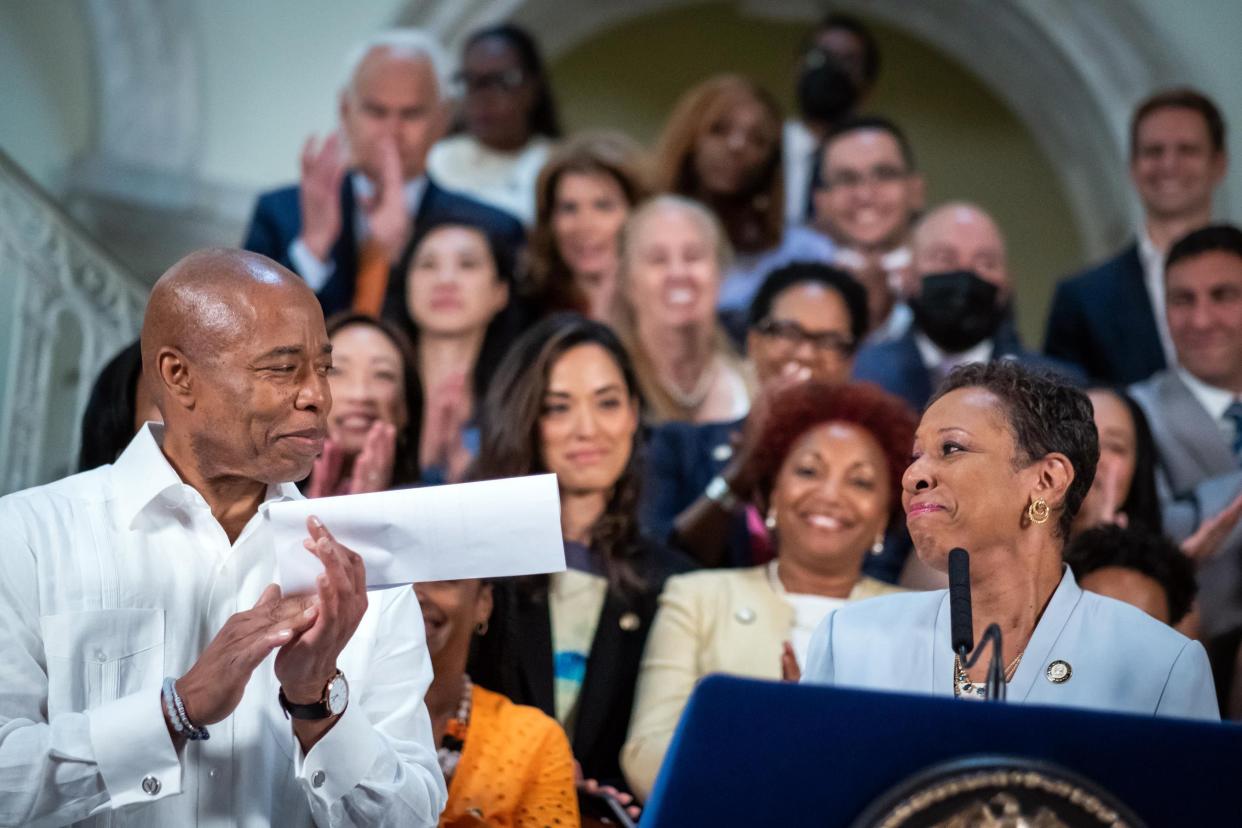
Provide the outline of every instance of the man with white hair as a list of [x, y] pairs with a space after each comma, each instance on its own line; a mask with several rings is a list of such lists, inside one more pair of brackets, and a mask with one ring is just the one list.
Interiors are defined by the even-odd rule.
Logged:
[[1022, 346], [1013, 327], [1010, 303], [1012, 292], [1004, 240], [994, 219], [978, 206], [964, 202], [950, 202], [931, 211], [917, 224], [912, 237], [913, 268], [919, 292], [909, 300], [914, 322], [901, 338], [865, 345], [855, 359], [854, 378], [877, 383], [890, 392], [906, 399], [915, 410], [921, 411], [940, 382], [953, 368], [966, 363], [1010, 359], [1051, 370], [1076, 383], [1084, 379], [1076, 367], [1028, 352]]
[[389, 266], [399, 259], [416, 228], [447, 221], [476, 225], [503, 243], [519, 247], [525, 234], [516, 218], [467, 197], [442, 189], [426, 175], [426, 158], [431, 147], [444, 133], [449, 120], [447, 59], [438, 41], [417, 29], [395, 29], [378, 34], [356, 48], [347, 65], [346, 80], [339, 97], [340, 129], [321, 142], [309, 137], [302, 150], [300, 183], [260, 195], [243, 246], [273, 259], [301, 275], [316, 293], [326, 315], [349, 308], [375, 314], [384, 301]]

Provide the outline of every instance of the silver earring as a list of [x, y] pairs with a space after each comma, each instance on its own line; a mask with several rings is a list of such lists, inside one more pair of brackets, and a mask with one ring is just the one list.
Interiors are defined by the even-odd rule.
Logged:
[[877, 535], [876, 539], [870, 550], [871, 555], [878, 556], [882, 554], [884, 550], [884, 536], [882, 533]]
[[775, 507], [769, 510], [764, 522], [767, 529], [771, 532], [776, 530], [777, 524]]

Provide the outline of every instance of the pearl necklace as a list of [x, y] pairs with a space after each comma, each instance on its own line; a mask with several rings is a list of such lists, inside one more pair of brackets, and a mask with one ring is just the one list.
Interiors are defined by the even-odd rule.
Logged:
[[696, 386], [688, 392], [683, 391], [675, 382], [669, 384], [657, 371], [657, 381], [662, 390], [668, 395], [679, 408], [688, 411], [698, 410], [710, 392], [718, 373], [718, 365], [714, 356], [705, 367]]
[[[985, 685], [974, 684], [968, 677], [959, 656], [955, 656], [954, 665], [954, 697], [980, 698], [984, 697], [986, 692]], [[1024, 653], [1020, 651], [1010, 664], [1005, 668], [1004, 679], [1006, 683], [1010, 682]]]
[[468, 674], [463, 674], [463, 692], [456, 715], [448, 721], [445, 732], [437, 752], [437, 758], [446, 782], [452, 777], [460, 760], [469, 723], [471, 711], [473, 684]]

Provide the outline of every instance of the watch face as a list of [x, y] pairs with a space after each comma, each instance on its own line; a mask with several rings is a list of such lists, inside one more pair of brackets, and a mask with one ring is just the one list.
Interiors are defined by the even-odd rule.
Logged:
[[338, 675], [328, 684], [327, 705], [332, 715], [339, 715], [343, 713], [348, 703], [349, 693], [348, 685], [343, 675]]

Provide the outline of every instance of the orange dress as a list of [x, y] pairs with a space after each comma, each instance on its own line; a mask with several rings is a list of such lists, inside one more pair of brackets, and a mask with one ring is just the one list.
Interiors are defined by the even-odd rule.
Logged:
[[535, 707], [514, 704], [506, 697], [475, 685], [472, 690], [470, 717], [462, 754], [448, 789], [448, 801], [439, 824], [443, 828], [454, 825], [483, 825], [501, 828], [576, 828], [580, 825], [572, 752], [564, 731], [556, 721]]

